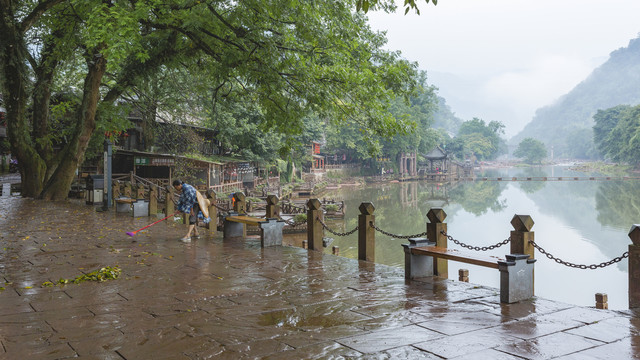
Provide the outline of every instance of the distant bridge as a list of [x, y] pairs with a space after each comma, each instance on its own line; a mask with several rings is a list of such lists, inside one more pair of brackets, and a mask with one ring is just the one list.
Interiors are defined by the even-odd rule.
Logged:
[[539, 177], [525, 177], [497, 177], [493, 178], [485, 177], [453, 177], [453, 181], [599, 181], [622, 180], [640, 180], [640, 177], [633, 177], [627, 176], [619, 177], [601, 176], [579, 177], [557, 177], [553, 176]]

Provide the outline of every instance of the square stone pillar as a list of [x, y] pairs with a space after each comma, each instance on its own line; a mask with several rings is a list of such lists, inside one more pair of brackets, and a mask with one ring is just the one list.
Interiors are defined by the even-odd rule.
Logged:
[[430, 256], [416, 255], [411, 254], [411, 249], [416, 247], [433, 246], [436, 244], [425, 238], [409, 238], [409, 244], [402, 244], [405, 255], [405, 279], [409, 280], [422, 277], [430, 276], [434, 276], [434, 258]]
[[500, 272], [500, 299], [501, 303], [513, 303], [528, 299], [534, 296], [533, 274], [535, 259], [529, 259], [529, 255], [519, 254], [506, 255], [506, 261], [498, 261], [498, 268]]

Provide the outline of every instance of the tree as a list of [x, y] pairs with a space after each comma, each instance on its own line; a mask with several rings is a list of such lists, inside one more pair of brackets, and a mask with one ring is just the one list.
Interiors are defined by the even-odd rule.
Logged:
[[517, 148], [514, 152], [514, 156], [524, 159], [527, 163], [531, 164], [536, 163], [541, 163], [543, 159], [547, 157], [547, 151], [543, 142], [533, 138], [524, 138], [519, 144]]
[[[376, 9], [377, 7], [381, 7], [384, 9], [388, 9], [389, 5], [386, 1], [382, 0], [356, 0], [357, 11], [363, 10], [366, 14], [370, 9]], [[419, 16], [420, 12], [416, 3], [416, 0], [404, 0], [405, 12], [406, 15], [413, 8]], [[437, 5], [437, 0], [431, 0], [434, 5]], [[429, 0], [425, 0], [426, 4], [431, 1]]]
[[503, 151], [505, 141], [499, 136], [504, 133], [504, 125], [500, 122], [496, 121], [492, 121], [486, 124], [484, 120], [477, 118], [473, 118], [472, 120], [466, 121], [461, 124], [456, 138], [460, 139], [450, 143], [452, 146], [447, 149], [455, 152], [455, 148], [463, 152], [454, 154], [460, 158], [465, 158], [474, 155], [481, 160], [486, 160], [494, 158]]
[[[203, 76], [197, 89], [184, 95], [184, 104], [198, 104], [197, 112], [211, 110], [218, 100], [233, 92], [258, 105], [261, 113], [259, 128], [294, 136], [302, 132], [304, 118], [311, 111], [336, 124], [349, 120], [359, 123], [370, 134], [391, 136], [406, 129], [406, 125], [388, 112], [389, 103], [394, 97], [412, 94], [416, 87], [416, 64], [401, 59], [399, 53], [381, 50], [386, 41], [383, 35], [371, 32], [364, 16], [352, 12], [352, 2], [286, 0], [275, 2], [244, 0], [239, 2], [170, 0], [166, 1], [144, 0], [44, 0], [38, 1], [0, 0], [0, 84], [5, 100], [8, 130], [12, 151], [19, 161], [24, 196], [52, 199], [65, 199], [77, 168], [83, 161], [91, 138], [97, 129], [108, 129], [110, 120], [118, 117], [116, 102], [128, 94], [132, 99], [134, 87], [153, 83], [160, 75], [180, 69], [197, 70]], [[56, 141], [50, 117], [52, 95], [67, 92], [75, 99], [67, 103], [68, 137], [64, 143]]]

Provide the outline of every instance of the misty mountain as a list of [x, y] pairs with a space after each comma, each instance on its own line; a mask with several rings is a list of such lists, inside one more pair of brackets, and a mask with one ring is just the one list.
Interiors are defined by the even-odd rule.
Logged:
[[526, 125], [524, 129], [510, 140], [510, 145], [516, 145], [526, 137], [532, 137], [544, 142], [553, 153], [555, 158], [565, 157], [574, 158], [595, 158], [599, 156], [593, 145], [593, 135], [592, 128], [594, 124], [592, 117], [599, 109], [606, 109], [623, 104], [634, 106], [640, 103], [640, 37], [630, 41], [628, 47], [613, 51], [606, 62], [596, 69], [583, 81], [553, 104], [537, 110], [531, 122]]
[[449, 133], [456, 134], [463, 120], [457, 117], [450, 107], [446, 102], [445, 98], [438, 96], [438, 106], [434, 114], [434, 122], [433, 127], [445, 129]]

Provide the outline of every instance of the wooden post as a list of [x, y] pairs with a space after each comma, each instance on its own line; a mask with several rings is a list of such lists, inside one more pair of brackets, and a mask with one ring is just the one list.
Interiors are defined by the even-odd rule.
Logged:
[[244, 193], [240, 192], [237, 192], [233, 194], [234, 202], [233, 206], [233, 210], [239, 214], [242, 215], [246, 214], [246, 197]]
[[[534, 222], [529, 215], [514, 215], [511, 221], [511, 223], [515, 230], [510, 232], [510, 254], [522, 254], [529, 255], [530, 260], [534, 259], [535, 247], [529, 242], [534, 241], [534, 232], [530, 231], [534, 224]], [[535, 285], [535, 276], [533, 279], [533, 285]]]
[[158, 194], [158, 189], [157, 185], [152, 185], [150, 186], [149, 195], [149, 204], [148, 208], [149, 212], [148, 216], [156, 216], [158, 212], [158, 208], [157, 204], [158, 204], [157, 198]]
[[640, 308], [640, 224], [634, 224], [631, 228], [628, 235], [632, 242], [628, 247], [629, 251], [629, 262], [628, 266], [629, 282], [629, 309]]
[[127, 181], [126, 183], [125, 181], [123, 195], [128, 198], [132, 198], [132, 186], [131, 182]]
[[267, 219], [272, 218], [279, 218], [279, 205], [278, 207], [279, 198], [275, 195], [268, 195], [266, 198], [267, 205], [266, 208], [266, 217]]
[[464, 282], [469, 282], [469, 270], [467, 269], [459, 269], [459, 281]]
[[314, 250], [322, 250], [323, 248], [322, 240], [324, 232], [324, 229], [321, 223], [317, 219], [323, 220], [323, 215], [320, 201], [317, 199], [310, 199], [307, 203], [307, 238], [309, 249]]
[[[427, 218], [431, 221], [427, 225], [427, 239], [432, 242], [435, 242], [437, 247], [446, 248], [448, 247], [447, 242], [447, 237], [441, 233], [443, 232], [447, 233], [447, 224], [443, 222], [446, 218], [447, 214], [442, 208], [431, 208], [427, 214]], [[434, 259], [434, 275], [439, 277], [448, 278], [448, 261], [445, 259]]]
[[[115, 200], [119, 198], [121, 196], [120, 189], [120, 182], [116, 180], [112, 182], [112, 204], [116, 204]], [[116, 206], [113, 207], [116, 208]]]
[[358, 207], [361, 213], [358, 217], [358, 259], [373, 262], [375, 261], [375, 229], [370, 224], [372, 221], [375, 225], [375, 215], [373, 215], [375, 208], [373, 204], [369, 202], [364, 202]]
[[138, 183], [136, 187], [136, 199], [139, 200], [144, 200], [145, 198], [145, 188], [143, 184], [142, 183]]
[[209, 199], [210, 203], [208, 210], [209, 210], [209, 215], [211, 220], [206, 226], [210, 231], [215, 233], [217, 230], [218, 219], [216, 203], [217, 199], [217, 193], [212, 189], [207, 190], [207, 198]]
[[337, 246], [333, 246], [332, 251], [333, 255], [338, 256], [339, 256], [339, 247]]
[[608, 295], [604, 293], [597, 293], [595, 294], [596, 304], [596, 308], [599, 309], [608, 309]]
[[173, 186], [169, 185], [166, 188], [165, 209], [166, 213], [165, 216], [169, 216], [175, 212], [175, 205], [173, 201], [173, 198], [175, 193], [175, 189]]

